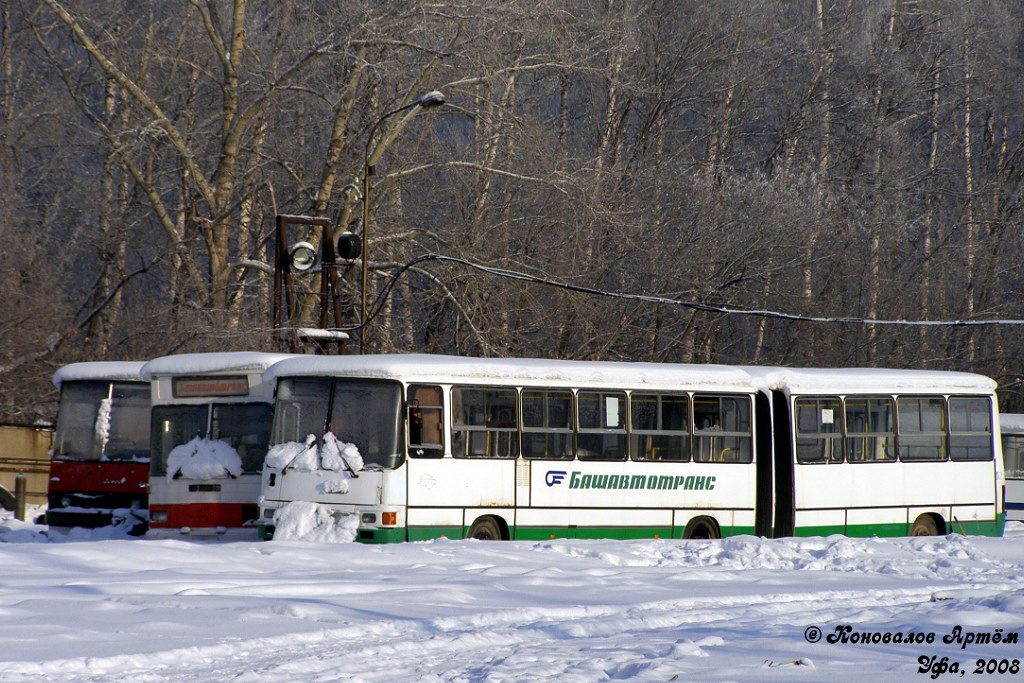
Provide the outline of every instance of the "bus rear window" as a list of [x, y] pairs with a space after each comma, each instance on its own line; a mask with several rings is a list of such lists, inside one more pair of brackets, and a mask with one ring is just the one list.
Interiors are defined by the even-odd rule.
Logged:
[[950, 455], [953, 460], [990, 460], [994, 458], [991, 431], [992, 418], [990, 401], [984, 397], [951, 397], [949, 401], [950, 421]]

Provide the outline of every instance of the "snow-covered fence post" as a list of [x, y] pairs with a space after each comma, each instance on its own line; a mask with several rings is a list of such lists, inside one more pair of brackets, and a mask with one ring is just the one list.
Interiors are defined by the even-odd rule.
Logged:
[[26, 477], [24, 473], [19, 471], [15, 478], [15, 517], [20, 521], [25, 521], [26, 515]]

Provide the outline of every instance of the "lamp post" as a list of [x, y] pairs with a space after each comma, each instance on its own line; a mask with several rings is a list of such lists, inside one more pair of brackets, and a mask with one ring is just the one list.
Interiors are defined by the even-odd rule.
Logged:
[[437, 90], [428, 92], [414, 101], [386, 113], [375, 122], [368, 135], [364, 152], [364, 160], [362, 181], [363, 187], [363, 195], [362, 238], [363, 245], [361, 279], [361, 294], [360, 323], [362, 327], [360, 338], [360, 354], [364, 353], [367, 333], [367, 296], [369, 239], [368, 235], [370, 192], [369, 177], [371, 173], [371, 167], [369, 161], [370, 150], [376, 131], [385, 120], [394, 115], [404, 111], [418, 107], [427, 108], [444, 104], [446, 99], [443, 93]]

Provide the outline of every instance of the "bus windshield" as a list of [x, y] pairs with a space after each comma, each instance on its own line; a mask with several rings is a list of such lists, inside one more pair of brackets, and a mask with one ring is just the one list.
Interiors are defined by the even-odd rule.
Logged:
[[54, 451], [54, 457], [58, 459], [80, 461], [116, 461], [149, 462], [149, 421], [150, 389], [147, 383], [112, 383], [104, 381], [66, 382], [62, 388]]
[[312, 379], [291, 378], [279, 380], [272, 438], [273, 445], [305, 441], [310, 434], [321, 440], [325, 433], [330, 432], [341, 442], [354, 444], [358, 449], [366, 468], [392, 468], [398, 466], [402, 460], [401, 445], [401, 415], [402, 393], [399, 383], [373, 380], [316, 378]]
[[257, 473], [261, 471], [268, 444], [272, 406], [264, 403], [247, 403], [243, 404], [224, 404], [157, 406], [153, 410], [153, 458], [152, 473], [160, 475], [166, 474], [168, 457], [172, 450], [197, 438], [224, 442], [238, 454], [241, 471], [249, 473]]

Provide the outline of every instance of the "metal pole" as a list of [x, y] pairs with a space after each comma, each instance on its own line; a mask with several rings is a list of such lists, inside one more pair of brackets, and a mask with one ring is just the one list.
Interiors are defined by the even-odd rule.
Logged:
[[400, 112], [420, 106], [425, 108], [444, 104], [445, 96], [438, 91], [431, 91], [410, 103], [386, 113], [378, 119], [370, 129], [364, 150], [364, 161], [362, 179], [363, 188], [362, 239], [361, 295], [360, 318], [360, 354], [365, 353], [366, 341], [368, 331], [367, 320], [368, 258], [370, 244], [368, 235], [370, 194], [369, 176], [373, 174], [369, 161], [370, 149], [375, 134], [380, 125], [388, 118]]
[[19, 472], [15, 478], [15, 518], [20, 521], [25, 521], [26, 515], [26, 477], [23, 472]]

